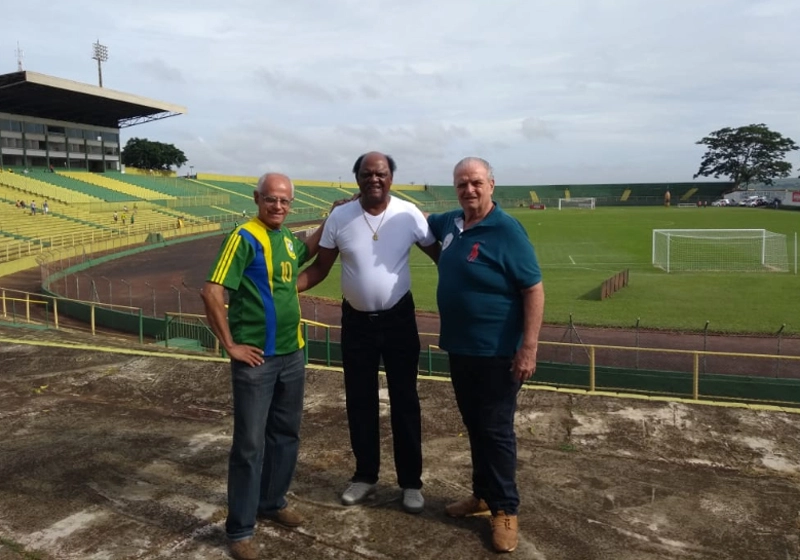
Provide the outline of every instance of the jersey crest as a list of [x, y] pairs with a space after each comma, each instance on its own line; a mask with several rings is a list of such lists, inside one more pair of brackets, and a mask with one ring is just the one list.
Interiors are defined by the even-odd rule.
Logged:
[[293, 260], [297, 259], [294, 249], [292, 240], [288, 238], [284, 238], [285, 246], [287, 251], [289, 255]]

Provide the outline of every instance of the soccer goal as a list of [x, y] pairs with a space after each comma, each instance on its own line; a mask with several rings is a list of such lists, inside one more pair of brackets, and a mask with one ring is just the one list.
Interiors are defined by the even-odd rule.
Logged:
[[652, 235], [652, 265], [669, 272], [704, 271], [739, 272], [764, 271], [789, 272], [789, 262], [786, 236], [763, 229], [654, 229]]
[[595, 197], [574, 197], [572, 198], [559, 198], [559, 204], [558, 206], [559, 210], [567, 208], [595, 209]]

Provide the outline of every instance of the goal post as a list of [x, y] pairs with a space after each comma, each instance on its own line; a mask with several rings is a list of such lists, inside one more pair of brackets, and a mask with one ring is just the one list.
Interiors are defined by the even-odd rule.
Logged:
[[570, 208], [595, 209], [596, 201], [595, 197], [573, 197], [571, 198], [559, 198], [558, 208], [561, 210], [565, 208]]
[[788, 246], [786, 236], [763, 229], [654, 229], [652, 235], [652, 265], [668, 272], [716, 271], [725, 272], [747, 272], [760, 271], [789, 272]]

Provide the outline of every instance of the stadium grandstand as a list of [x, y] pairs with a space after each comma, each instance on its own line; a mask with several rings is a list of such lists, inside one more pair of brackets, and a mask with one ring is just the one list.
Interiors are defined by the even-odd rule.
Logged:
[[0, 75], [0, 264], [15, 261], [12, 268], [4, 267], [5, 273], [36, 266], [35, 258], [45, 250], [83, 247], [92, 244], [107, 249], [142, 243], [157, 231], [156, 238], [217, 230], [220, 225], [185, 210], [198, 206], [228, 203], [227, 197], [198, 190], [195, 185], [183, 186], [158, 182], [145, 177], [132, 181], [122, 173], [120, 129], [183, 114], [185, 107], [118, 91], [28, 71]]

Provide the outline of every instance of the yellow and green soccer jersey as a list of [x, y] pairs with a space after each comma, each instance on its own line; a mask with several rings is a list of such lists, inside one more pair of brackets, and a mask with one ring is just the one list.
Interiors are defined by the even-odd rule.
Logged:
[[300, 325], [300, 308], [296, 282], [299, 267], [308, 259], [307, 246], [283, 226], [278, 230], [271, 230], [256, 217], [229, 233], [207, 279], [228, 289], [230, 294], [228, 314], [228, 320], [233, 340], [237, 343], [263, 348], [264, 356], [282, 355], [292, 353], [304, 346]]

